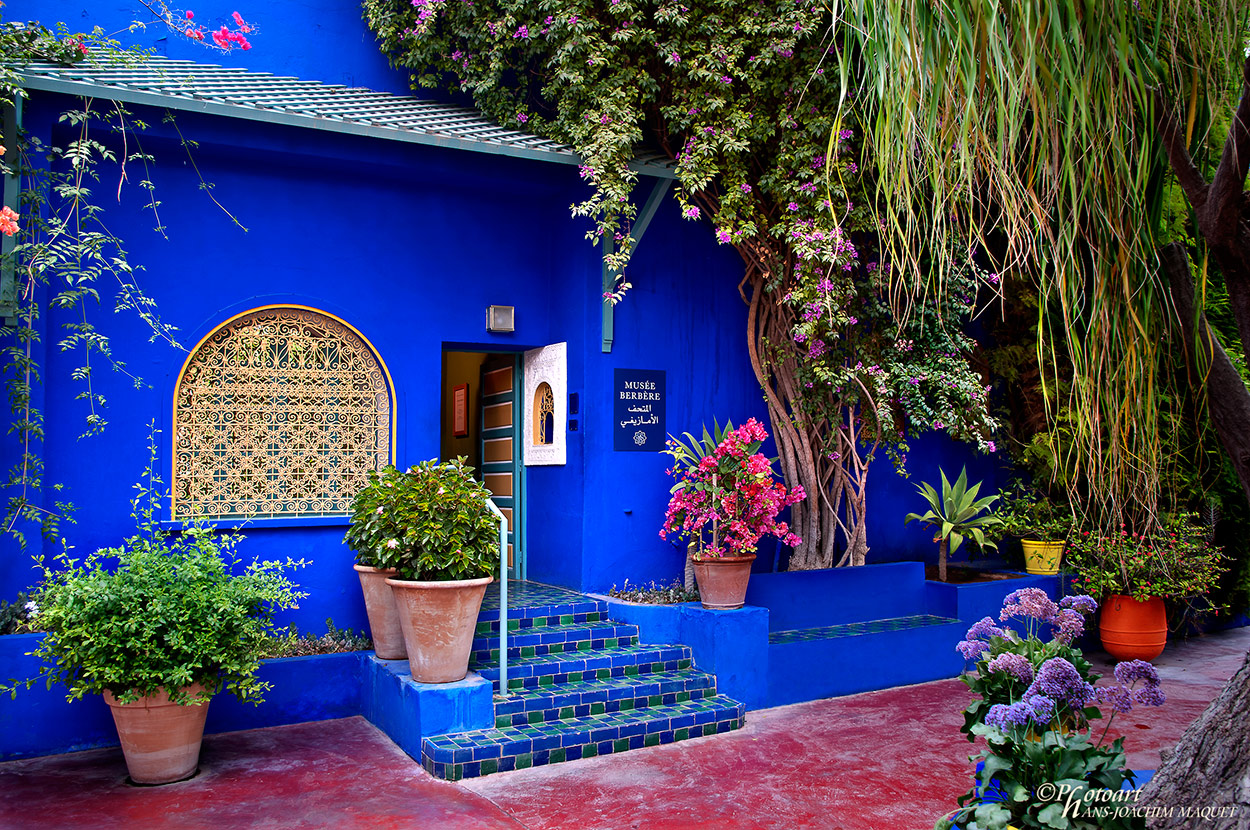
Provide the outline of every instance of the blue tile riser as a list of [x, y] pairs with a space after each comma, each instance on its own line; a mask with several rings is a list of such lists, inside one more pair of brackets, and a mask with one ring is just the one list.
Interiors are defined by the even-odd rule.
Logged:
[[434, 775], [453, 780], [517, 768], [523, 768], [715, 734], [741, 728], [746, 711], [743, 704], [722, 697], [635, 713], [596, 716], [577, 722], [543, 724], [442, 736], [423, 742], [422, 765]]
[[[534, 628], [521, 632], [509, 632], [508, 643], [510, 649], [523, 647], [611, 638], [637, 637], [638, 632], [635, 626], [605, 622]], [[500, 639], [495, 633], [487, 636], [479, 635], [474, 638], [471, 645], [473, 652], [498, 650]]]
[[552, 710], [595, 703], [607, 703], [644, 699], [657, 695], [700, 692], [699, 697], [715, 695], [716, 679], [713, 675], [689, 669], [684, 671], [656, 674], [641, 674], [601, 680], [595, 678], [554, 687], [543, 687], [514, 692], [510, 697], [496, 700], [494, 708], [496, 716]]
[[[577, 603], [521, 607], [509, 606], [507, 617], [510, 621], [547, 617], [576, 616], [580, 614], [598, 613], [603, 614], [606, 610], [606, 604], [600, 601], [589, 600]], [[497, 629], [499, 621], [499, 608], [489, 609], [484, 606], [478, 617], [478, 625], [492, 625]]]
[[[516, 677], [510, 666], [509, 673], [509, 689], [530, 689], [560, 685], [571, 682], [578, 682], [577, 678], [569, 678], [570, 674], [582, 673], [584, 679], [602, 679], [626, 677], [626, 671], [632, 664], [596, 669], [576, 669], [570, 672]], [[642, 674], [677, 671], [690, 668], [693, 662], [687, 657], [680, 659], [637, 664]], [[498, 692], [498, 671], [486, 668], [478, 672], [490, 681]], [[586, 674], [592, 674], [594, 678], [585, 678]]]
[[[545, 616], [534, 616], [522, 618], [509, 617], [509, 636], [535, 628], [552, 627], [570, 624], [583, 624], [610, 623], [604, 612], [592, 611], [573, 614], [568, 613]], [[491, 618], [485, 619], [480, 615], [475, 630], [475, 637], [498, 636], [499, 620], [497, 614]]]
[[[592, 702], [562, 707], [521, 712], [508, 715], [496, 714], [496, 728], [511, 726], [516, 727], [530, 725], [536, 722], [547, 723], [567, 719], [568, 717], [581, 718], [595, 714], [595, 706]], [[660, 694], [661, 701], [652, 705], [650, 701], [651, 696], [643, 696], [622, 700], [611, 700], [602, 703], [604, 714], [625, 711], [640, 711], [660, 706], [669, 706], [688, 701], [698, 701], [716, 696], [716, 688], [710, 688]], [[573, 710], [571, 714], [562, 717], [562, 711], [569, 708]], [[541, 720], [537, 721], [530, 718], [534, 714], [541, 714]]]
[[[637, 636], [625, 634], [606, 638], [571, 640], [555, 643], [509, 647], [508, 652], [509, 665], [520, 659], [547, 656], [554, 657], [581, 656], [581, 653], [625, 646], [637, 645]], [[475, 650], [470, 653], [470, 667], [476, 670], [490, 666], [498, 667], [498, 648], [488, 650]]]

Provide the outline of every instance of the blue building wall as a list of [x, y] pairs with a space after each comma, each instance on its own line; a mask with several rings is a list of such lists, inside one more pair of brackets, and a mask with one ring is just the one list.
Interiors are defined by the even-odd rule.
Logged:
[[[588, 194], [574, 167], [183, 113], [177, 117], [181, 134], [199, 143], [193, 157], [216, 198], [249, 229], [244, 232], [206, 198], [176, 134], [156, 111], [134, 108], [151, 126], [142, 147], [153, 154], [162, 237], [140, 187], [128, 186], [114, 202], [115, 178], [99, 185], [108, 226], [126, 241], [141, 282], [187, 349], [231, 316], [261, 305], [292, 303], [316, 307], [346, 320], [369, 339], [389, 368], [397, 392], [396, 461], [401, 466], [438, 455], [442, 350], [522, 350], [561, 341], [568, 343], [568, 390], [580, 397], [579, 430], [567, 434], [567, 464], [526, 470], [528, 577], [590, 591], [679, 575], [684, 552], [657, 536], [668, 494], [666, 455], [612, 451], [612, 372], [617, 368], [667, 371], [667, 432], [696, 431], [713, 420], [767, 418], [745, 351], [746, 308], [736, 291], [743, 267], [732, 247], [716, 245], [706, 225], [684, 221], [669, 196], [638, 247], [629, 275], [635, 287], [615, 312], [615, 347], [609, 355], [601, 352], [600, 252], [583, 238], [589, 224], [569, 217], [569, 206]], [[173, 389], [187, 352], [149, 339], [149, 331], [131, 314], [113, 315], [107, 296], [91, 319], [112, 337], [115, 354], [147, 385], [135, 390], [129, 378], [96, 366], [94, 388], [109, 400], [105, 435], [80, 440], [86, 409], [68, 379], [80, 356], [54, 348], [65, 315], [50, 315], [45, 343], [48, 481], [67, 485], [61, 496], [78, 505], [78, 523], [64, 532], [78, 555], [119, 542], [130, 529], [128, 499], [144, 465], [147, 423], [161, 430], [158, 472], [169, 482]], [[406, 75], [390, 71], [361, 21], [356, 2], [274, 0], [244, 14], [261, 27], [251, 51], [221, 57], [156, 26], [128, 35], [124, 27], [147, 14], [138, 3], [33, 2], [5, 10], [14, 16], [64, 19], [72, 30], [98, 25], [125, 41], [156, 47], [160, 54], [405, 92]], [[256, 522], [246, 528], [248, 554], [313, 561], [296, 578], [312, 594], [289, 619], [318, 630], [327, 617], [359, 629], [365, 622], [340, 523]], [[912, 482], [898, 478], [884, 457], [875, 463], [869, 491], [871, 562], [937, 556], [928, 531], [901, 523], [906, 512], [923, 509]], [[936, 482], [939, 463], [953, 475], [967, 461], [973, 478], [1002, 479], [994, 459], [972, 459], [964, 447], [937, 435], [916, 441], [908, 465], [914, 478]], [[25, 110], [26, 127], [47, 139], [68, 140], [55, 117], [74, 100], [36, 92]], [[35, 579], [26, 557], [0, 556], [0, 596], [9, 596]], [[484, 310], [490, 303], [516, 306], [516, 333], [485, 333]], [[764, 545], [756, 570], [771, 570], [775, 552]]]
[[[199, 191], [199, 180], [161, 114], [136, 108], [134, 115], [154, 124], [142, 143], [157, 159], [152, 170], [167, 238], [152, 231], [154, 220], [137, 186], [101, 200], [109, 227], [127, 242], [132, 264], [144, 267], [140, 281], [187, 349], [234, 314], [262, 305], [292, 303], [318, 308], [348, 321], [371, 342], [390, 370], [397, 394], [396, 461], [402, 466], [439, 454], [442, 350], [450, 348], [520, 351], [554, 342], [568, 342], [569, 391], [580, 395], [579, 430], [568, 433], [567, 464], [527, 470], [529, 576], [587, 590], [617, 581], [672, 577], [682, 557], [657, 535], [668, 488], [663, 455], [612, 452], [610, 441], [612, 371], [617, 367], [666, 370], [669, 377], [668, 431], [681, 431], [709, 419], [764, 414], [741, 341], [745, 309], [735, 289], [742, 267], [733, 250], [716, 245], [704, 228], [679, 220], [674, 202], [666, 204], [641, 243], [630, 277], [638, 287], [617, 311], [617, 346], [611, 354], [601, 354], [600, 259], [567, 207], [586, 193], [574, 167], [184, 114], [177, 119], [181, 133], [199, 142], [193, 158], [216, 197], [248, 229], [245, 233]], [[114, 315], [107, 295], [90, 318], [112, 338], [113, 351], [145, 385], [135, 390], [128, 376], [97, 367], [93, 387], [108, 400], [104, 435], [79, 440], [87, 410], [69, 376], [81, 355], [51, 346], [69, 316], [55, 312], [48, 318], [46, 478], [66, 485], [60, 496], [77, 504], [77, 523], [64, 533], [77, 554], [118, 543], [132, 527], [127, 500], [144, 466], [147, 423], [160, 430], [158, 471], [169, 483], [173, 393], [187, 351], [148, 339], [149, 331], [130, 314]], [[296, 578], [312, 594], [290, 618], [303, 628], [319, 628], [329, 615], [340, 625], [365, 625], [341, 524], [257, 520], [245, 527], [249, 555], [312, 560]], [[70, 137], [53, 123], [71, 98], [35, 93], [25, 109], [26, 128], [58, 143]], [[517, 326], [511, 335], [484, 332], [485, 307], [490, 304], [515, 305]], [[29, 584], [32, 573], [21, 556], [5, 556], [0, 567], [5, 595]]]

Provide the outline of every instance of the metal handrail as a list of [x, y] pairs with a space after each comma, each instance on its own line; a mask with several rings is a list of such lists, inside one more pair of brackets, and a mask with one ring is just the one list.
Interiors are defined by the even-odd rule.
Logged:
[[500, 638], [499, 647], [500, 681], [499, 692], [500, 696], [506, 697], [508, 693], [507, 662], [507, 602], [508, 578], [506, 554], [507, 550], [507, 525], [506, 518], [490, 498], [485, 502], [491, 511], [498, 518], [500, 525], [499, 543], [500, 547]]

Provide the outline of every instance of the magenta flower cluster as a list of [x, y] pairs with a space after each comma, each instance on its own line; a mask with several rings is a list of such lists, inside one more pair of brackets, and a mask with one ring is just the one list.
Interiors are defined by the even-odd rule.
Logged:
[[688, 469], [667, 471], [677, 477], [678, 483], [666, 511], [664, 524], [659, 533], [662, 539], [672, 534], [703, 542], [700, 556], [711, 557], [740, 556], [753, 553], [763, 535], [774, 535], [793, 547], [802, 540], [790, 531], [787, 523], [776, 519], [783, 509], [807, 498], [801, 485], [788, 489], [776, 479], [772, 464], [763, 454], [753, 450], [769, 436], [758, 420], [750, 419], [740, 427], [727, 433], [713, 451]]

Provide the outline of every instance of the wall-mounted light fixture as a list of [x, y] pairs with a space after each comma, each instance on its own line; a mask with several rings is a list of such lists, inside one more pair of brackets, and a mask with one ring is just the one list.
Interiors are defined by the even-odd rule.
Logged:
[[487, 320], [486, 327], [488, 332], [511, 332], [515, 331], [514, 306], [490, 305], [487, 310]]

